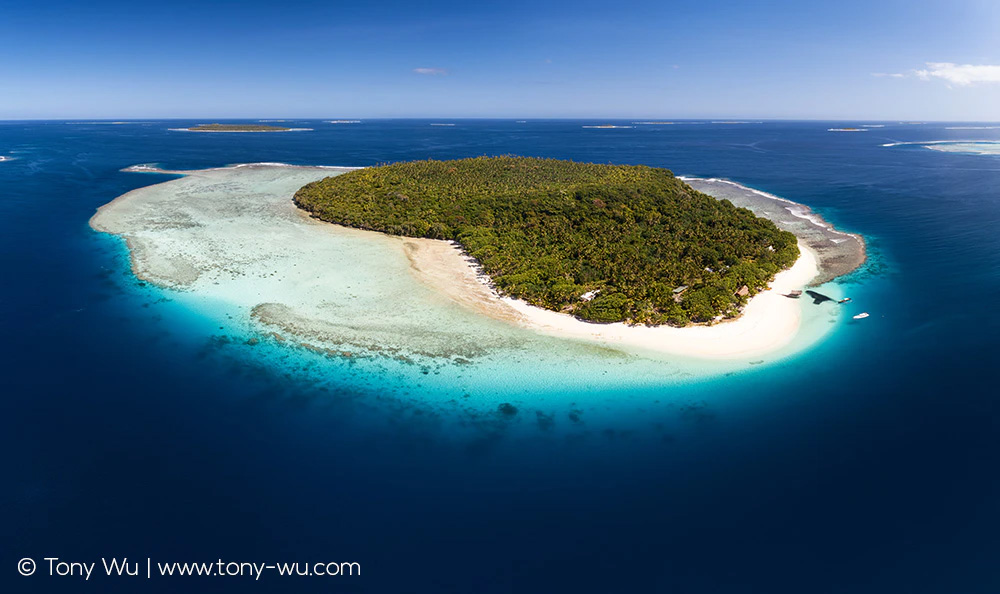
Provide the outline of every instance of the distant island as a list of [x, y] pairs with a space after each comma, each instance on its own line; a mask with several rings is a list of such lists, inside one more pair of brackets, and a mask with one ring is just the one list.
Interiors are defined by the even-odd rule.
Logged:
[[201, 132], [283, 132], [292, 131], [292, 128], [261, 124], [221, 124], [216, 123], [212, 124], [203, 124], [187, 128], [188, 131]]
[[418, 161], [361, 169], [305, 185], [294, 195], [295, 204], [323, 221], [387, 234], [454, 241], [476, 260], [499, 293], [591, 322], [682, 326], [736, 316], [749, 298], [766, 287], [778, 272], [792, 266], [800, 255], [796, 236], [748, 210], [696, 191], [665, 169], [642, 166], [605, 165], [518, 157], [482, 157], [449, 161]]

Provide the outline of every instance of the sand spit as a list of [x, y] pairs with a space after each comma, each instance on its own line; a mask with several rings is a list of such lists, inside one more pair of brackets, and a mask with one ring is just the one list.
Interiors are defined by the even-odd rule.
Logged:
[[783, 294], [856, 267], [864, 259], [861, 239], [833, 230], [805, 207], [719, 180], [690, 180], [710, 194], [735, 193], [744, 197], [735, 203], [779, 215], [779, 225], [798, 233], [803, 254], [792, 268], [778, 275], [769, 289], [754, 297], [738, 320], [707, 326], [682, 328], [592, 324], [496, 295], [456, 244], [442, 241], [396, 237], [341, 227], [311, 219], [291, 203], [294, 192], [304, 184], [355, 168], [301, 167], [278, 164], [251, 164], [197, 171], [165, 171], [148, 164], [134, 167], [129, 171], [183, 174], [182, 178], [134, 190], [101, 207], [91, 220], [92, 228], [124, 237], [129, 247], [133, 269], [138, 278], [234, 307], [248, 324], [266, 335], [340, 356], [424, 357], [462, 362], [500, 352], [525, 352], [557, 337], [555, 348], [570, 342], [661, 358], [749, 360], [789, 345], [799, 331], [807, 299], [789, 299]]

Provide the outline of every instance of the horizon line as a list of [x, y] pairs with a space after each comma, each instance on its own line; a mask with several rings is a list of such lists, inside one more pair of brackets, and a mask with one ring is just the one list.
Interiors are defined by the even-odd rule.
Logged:
[[0, 118], [0, 122], [74, 122], [78, 121], [137, 122], [148, 120], [167, 121], [214, 120], [251, 120], [259, 122], [267, 120], [277, 123], [281, 121], [320, 121], [341, 119], [370, 120], [525, 120], [558, 121], [599, 120], [633, 121], [656, 121], [743, 122], [747, 123], [764, 122], [888, 122], [911, 123], [1000, 123], [1000, 120], [945, 120], [910, 118], [846, 118], [842, 117], [828, 118], [756, 117], [716, 116], [692, 117], [638, 116], [631, 117], [613, 116], [576, 116], [554, 117], [532, 116], [387, 116], [365, 117], [358, 116], [290, 117], [279, 118], [275, 117], [195, 116], [134, 117], [126, 118], [80, 116], [80, 117], [58, 117]]

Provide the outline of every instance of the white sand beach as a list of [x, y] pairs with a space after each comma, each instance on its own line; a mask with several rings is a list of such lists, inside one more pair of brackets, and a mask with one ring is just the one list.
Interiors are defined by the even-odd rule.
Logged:
[[801, 320], [801, 301], [784, 296], [791, 291], [803, 289], [818, 275], [817, 257], [803, 242], [799, 243], [801, 255], [793, 267], [778, 274], [768, 289], [751, 298], [740, 317], [709, 326], [705, 325], [680, 328], [665, 326], [630, 326], [622, 323], [600, 324], [585, 322], [568, 315], [530, 305], [523, 301], [495, 295], [478, 275], [459, 248], [449, 243], [432, 240], [407, 240], [408, 251], [415, 273], [420, 279], [457, 302], [487, 315], [556, 337], [592, 341], [626, 350], [699, 358], [752, 358], [778, 349], [790, 343], [797, 333]]

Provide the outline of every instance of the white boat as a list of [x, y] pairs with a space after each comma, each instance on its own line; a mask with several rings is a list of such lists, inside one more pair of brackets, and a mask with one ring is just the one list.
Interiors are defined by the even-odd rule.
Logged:
[[869, 317], [869, 315], [867, 312], [863, 312], [853, 316], [853, 319], [863, 319]]

